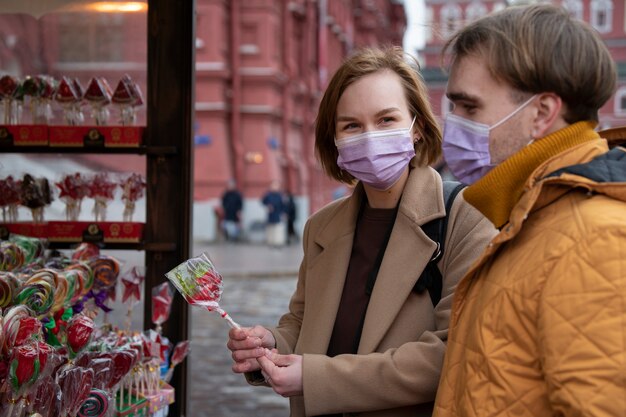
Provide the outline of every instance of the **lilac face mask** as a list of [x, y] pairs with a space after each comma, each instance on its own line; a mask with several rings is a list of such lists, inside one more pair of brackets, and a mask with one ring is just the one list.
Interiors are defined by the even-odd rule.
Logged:
[[414, 117], [410, 127], [390, 130], [383, 130], [366, 132], [339, 140], [335, 140], [339, 155], [337, 161], [338, 166], [362, 182], [378, 190], [387, 190], [396, 183], [415, 154], [411, 131], [415, 121]]
[[489, 135], [490, 131], [506, 122], [530, 103], [537, 96], [534, 95], [511, 113], [495, 124], [491, 126], [466, 119], [453, 114], [448, 114], [445, 121], [443, 137], [443, 153], [447, 164], [454, 176], [462, 183], [470, 185], [479, 180], [496, 166], [492, 164], [489, 148]]

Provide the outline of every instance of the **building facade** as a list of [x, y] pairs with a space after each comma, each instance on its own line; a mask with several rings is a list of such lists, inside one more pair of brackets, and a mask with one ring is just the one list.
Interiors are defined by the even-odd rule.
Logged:
[[[441, 51], [445, 42], [452, 33], [467, 23], [491, 12], [502, 9], [516, 1], [493, 0], [425, 0], [425, 20], [428, 31], [424, 48], [418, 51], [423, 67], [423, 75], [426, 80], [434, 110], [442, 119], [450, 110], [450, 103], [445, 96], [447, 77], [441, 66]], [[544, 2], [562, 6], [575, 16], [591, 24], [603, 38], [618, 66], [618, 87], [615, 94], [602, 108], [599, 115], [601, 129], [618, 126], [626, 125], [626, 10], [624, 1], [612, 0], [553, 0]]]
[[[401, 45], [406, 23], [403, 0], [196, 0], [196, 60], [194, 197], [195, 203], [194, 232], [198, 238], [213, 239], [216, 234], [218, 202], [230, 179], [234, 179], [244, 196], [244, 228], [263, 221], [266, 215], [259, 199], [273, 181], [279, 181], [283, 189], [295, 195], [298, 208], [297, 226], [301, 228], [307, 216], [337, 196], [339, 184], [326, 178], [314, 156], [314, 124], [318, 104], [329, 78], [347, 55], [357, 47], [372, 45]], [[103, 76], [115, 84], [127, 72], [148, 95], [152, 86], [146, 86], [146, 38], [147, 24], [145, 14], [120, 13], [100, 14], [49, 14], [38, 20], [24, 15], [6, 19], [0, 14], [0, 36], [0, 75], [7, 73], [21, 76], [45, 73], [57, 77], [67, 75], [87, 83], [92, 76]], [[122, 156], [114, 158], [93, 155], [79, 157], [102, 169], [146, 171], [140, 158]], [[139, 119], [145, 123], [145, 111]]]

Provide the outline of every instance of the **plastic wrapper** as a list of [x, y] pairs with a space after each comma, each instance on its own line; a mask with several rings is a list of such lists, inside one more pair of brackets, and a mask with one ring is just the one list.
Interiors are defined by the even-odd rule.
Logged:
[[119, 82], [112, 97], [112, 102], [118, 107], [120, 115], [120, 125], [135, 125], [137, 117], [136, 112], [137, 107], [143, 105], [143, 97], [137, 84], [133, 82], [129, 75], [125, 74]]
[[139, 267], [133, 267], [124, 274], [121, 279], [123, 286], [122, 303], [127, 304], [128, 306], [126, 321], [125, 326], [127, 333], [130, 329], [132, 318], [132, 311], [135, 306], [141, 299], [141, 287], [144, 280], [145, 276]]
[[110, 295], [111, 289], [115, 288], [118, 279], [120, 268], [120, 262], [112, 257], [104, 255], [98, 255], [88, 260], [88, 265], [92, 272], [94, 279], [91, 289], [87, 295], [88, 298], [93, 299], [95, 305], [107, 313], [112, 310], [105, 304]]
[[171, 309], [171, 305], [173, 298], [173, 292], [168, 282], [165, 282], [152, 289], [152, 321], [156, 326], [157, 332], [160, 333], [162, 325], [169, 317]]
[[34, 317], [32, 312], [28, 307], [21, 305], [16, 305], [5, 310], [2, 325], [2, 331], [4, 338], [4, 342], [2, 351], [5, 356], [9, 356], [13, 348], [26, 343], [33, 339], [37, 338], [40, 334], [41, 330], [41, 322]]
[[37, 272], [25, 281], [15, 298], [15, 303], [24, 305], [31, 309], [37, 316], [44, 316], [50, 311], [54, 303], [56, 286], [52, 270], [43, 269]]
[[3, 179], [0, 179], [0, 206], [2, 209], [2, 218], [3, 222], [17, 222], [18, 218], [18, 208], [21, 203], [21, 180], [15, 180], [11, 175]]
[[54, 96], [57, 86], [56, 80], [49, 76], [40, 75], [33, 77], [29, 76], [25, 78], [22, 84], [23, 95], [30, 98], [30, 105], [31, 123], [37, 125], [49, 125], [52, 119], [52, 113], [51, 102]]
[[110, 202], [114, 199], [115, 191], [117, 187], [117, 183], [110, 179], [108, 174], [105, 171], [94, 175], [89, 184], [89, 192], [88, 196], [94, 200], [94, 205], [93, 212], [95, 221], [105, 221], [106, 219], [107, 208]]
[[[16, 295], [21, 284], [13, 273], [0, 271], [0, 309], [10, 306], [12, 304], [14, 296]], [[1, 347], [1, 341], [0, 344]]]
[[189, 352], [190, 342], [188, 341], [180, 341], [175, 347], [170, 360], [170, 365], [168, 370], [164, 378], [165, 381], [168, 382], [171, 380], [175, 366], [181, 363], [187, 356]]
[[102, 126], [107, 125], [110, 114], [108, 107], [111, 101], [111, 88], [103, 77], [93, 77], [90, 81], [83, 98], [88, 102], [92, 109], [92, 115], [95, 125]]
[[222, 293], [222, 277], [216, 269], [205, 253], [199, 256], [192, 258], [182, 263], [167, 273], [166, 276], [174, 285], [180, 293], [190, 305], [203, 307], [210, 311], [214, 311], [219, 313], [221, 317], [225, 319], [231, 327], [236, 328], [240, 327], [219, 305]]
[[68, 364], [62, 367], [58, 372], [56, 379], [63, 393], [61, 407], [64, 414], [73, 417], [77, 415], [83, 403], [88, 397], [92, 387], [94, 373], [92, 369], [88, 369]]
[[7, 415], [12, 417], [14, 404], [21, 410], [26, 405], [25, 396], [26, 390], [32, 386], [39, 376], [40, 370], [40, 361], [39, 350], [37, 344], [33, 342], [16, 347], [12, 350], [8, 377], [10, 390], [10, 406]]
[[61, 80], [54, 96], [55, 101], [59, 103], [63, 109], [63, 114], [65, 125], [83, 125], [84, 119], [80, 104], [82, 100], [82, 89], [79, 82], [75, 79], [64, 76]]
[[95, 325], [92, 319], [82, 314], [74, 316], [69, 320], [66, 331], [67, 333], [67, 343], [70, 359], [75, 358], [77, 354], [86, 347], [91, 340], [94, 331]]
[[37, 380], [30, 393], [29, 398], [29, 405], [27, 408], [29, 415], [36, 413], [38, 413], [44, 416], [52, 416], [56, 407], [62, 400], [62, 394], [58, 385], [52, 376], [48, 375]]
[[121, 180], [120, 186], [122, 191], [122, 199], [124, 202], [125, 206], [123, 214], [123, 220], [129, 222], [131, 221], [134, 214], [137, 201], [144, 196], [144, 192], [146, 185], [145, 179], [141, 174], [134, 173]]
[[66, 220], [71, 221], [77, 221], [80, 215], [82, 203], [83, 199], [89, 194], [89, 186], [86, 178], [78, 172], [63, 176], [62, 180], [54, 184], [60, 189], [59, 198], [66, 204]]
[[115, 406], [110, 395], [106, 391], [96, 388], [92, 388], [88, 396], [82, 404], [78, 412], [78, 417], [104, 417], [112, 415]]
[[47, 178], [40, 178], [36, 179], [29, 174], [25, 174], [20, 185], [20, 196], [21, 204], [30, 209], [32, 216], [34, 222], [43, 222], [44, 218], [44, 208], [51, 203], [53, 199], [49, 184]]
[[82, 242], [74, 251], [71, 258], [73, 262], [84, 261], [88, 261], [92, 258], [96, 257], [100, 255], [100, 251], [99, 247], [95, 244], [87, 242]]
[[13, 242], [7, 241], [0, 241], [0, 270], [7, 271], [13, 271], [18, 269], [22, 267], [25, 263], [26, 255], [23, 250], [20, 246]]
[[9, 241], [10, 241], [16, 244], [23, 250], [24, 254], [24, 263], [28, 264], [34, 261], [39, 258], [43, 257], [46, 247], [44, 240], [38, 238], [34, 238], [15, 234], [11, 234]]
[[9, 75], [5, 75], [0, 78], [0, 104], [2, 107], [2, 124], [7, 125], [14, 125], [19, 123], [17, 108], [17, 104], [15, 100], [15, 96], [20, 85], [18, 79]]

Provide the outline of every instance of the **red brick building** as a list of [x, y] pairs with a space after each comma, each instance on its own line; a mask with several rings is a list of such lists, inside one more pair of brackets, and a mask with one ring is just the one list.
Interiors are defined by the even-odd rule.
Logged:
[[[425, 0], [426, 12], [425, 19], [428, 30], [425, 47], [419, 51], [422, 61], [424, 76], [427, 82], [434, 110], [442, 117], [447, 113], [450, 105], [444, 94], [447, 78], [440, 66], [440, 53], [445, 40], [456, 30], [466, 23], [495, 10], [503, 8], [515, 1], [493, 0]], [[610, 0], [554, 0], [550, 2], [565, 7], [575, 16], [591, 24], [600, 34], [605, 41], [618, 66], [618, 88], [615, 94], [600, 111], [600, 128], [607, 128], [626, 124], [626, 10], [624, 1]]]
[[[330, 76], [349, 52], [360, 46], [390, 44], [401, 45], [406, 23], [403, 0], [197, 0], [196, 43], [195, 152], [194, 193], [195, 205], [194, 230], [197, 237], [211, 239], [215, 236], [215, 208], [229, 178], [235, 178], [245, 198], [244, 225], [262, 221], [265, 215], [259, 199], [272, 181], [278, 180], [296, 196], [300, 228], [308, 215], [330, 201], [338, 184], [327, 179], [318, 166], [313, 149], [313, 131], [318, 102]], [[79, 13], [47, 14], [38, 20], [26, 15], [0, 15], [0, 75], [8, 73], [20, 76], [46, 73], [58, 77], [65, 75], [76, 77], [85, 85], [92, 76], [104, 76], [113, 86], [127, 72], [149, 94], [146, 78], [146, 13]], [[108, 156], [80, 156], [92, 166], [105, 169], [144, 171], [145, 165], [139, 156]], [[145, 113], [139, 119], [145, 123]]]

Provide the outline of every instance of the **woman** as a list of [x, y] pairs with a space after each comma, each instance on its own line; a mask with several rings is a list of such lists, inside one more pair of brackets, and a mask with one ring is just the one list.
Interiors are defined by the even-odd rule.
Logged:
[[429, 165], [441, 155], [441, 134], [429, 105], [424, 83], [401, 49], [391, 48], [385, 50], [369, 49], [359, 52], [346, 60], [334, 75], [321, 102], [316, 127], [316, 152], [328, 176], [345, 183], [359, 181], [352, 195], [327, 205], [308, 220], [303, 237], [304, 254], [296, 290], [290, 302], [289, 312], [282, 317], [277, 327], [269, 329], [260, 326], [230, 331], [228, 345], [234, 359], [233, 372], [245, 373], [249, 383], [269, 385], [279, 394], [290, 397], [292, 416], [362, 413], [367, 416], [402, 416], [431, 415], [445, 350], [449, 315], [454, 287], [495, 232], [490, 223], [460, 197], [455, 200], [449, 216], [444, 256], [438, 265], [443, 277], [442, 300], [434, 307], [427, 292], [412, 290], [436, 247], [419, 226], [445, 215], [441, 178]]

